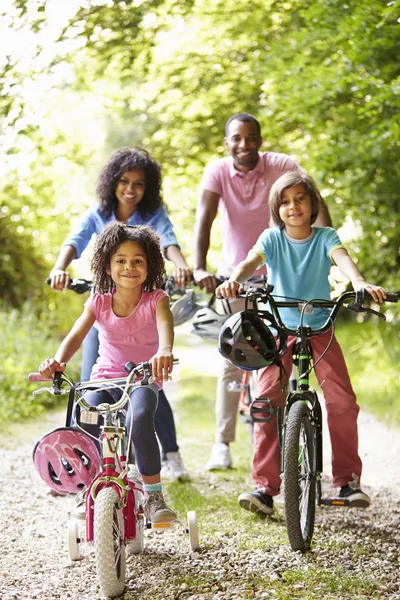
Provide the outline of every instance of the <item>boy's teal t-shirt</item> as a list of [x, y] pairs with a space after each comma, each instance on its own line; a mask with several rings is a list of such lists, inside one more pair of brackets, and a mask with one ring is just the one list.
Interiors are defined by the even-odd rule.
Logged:
[[[267, 276], [268, 282], [274, 285], [273, 295], [307, 300], [316, 299], [330, 299], [330, 286], [328, 277], [332, 263], [332, 254], [335, 249], [344, 248], [335, 229], [327, 227], [312, 227], [312, 234], [306, 240], [294, 240], [287, 235], [284, 228], [276, 227], [263, 231], [253, 248], [262, 258], [267, 266]], [[319, 328], [326, 322], [328, 310], [317, 308], [312, 314], [303, 316], [303, 325], [308, 325], [314, 328]], [[299, 324], [301, 314], [295, 307], [285, 309], [279, 309], [281, 317], [285, 325], [292, 329], [296, 329]]]

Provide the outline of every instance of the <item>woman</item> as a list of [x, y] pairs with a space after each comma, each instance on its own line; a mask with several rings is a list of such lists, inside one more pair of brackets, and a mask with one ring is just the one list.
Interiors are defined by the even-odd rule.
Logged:
[[[132, 225], [149, 225], [155, 230], [160, 239], [161, 247], [166, 258], [174, 263], [175, 267], [174, 275], [177, 286], [184, 287], [186, 281], [190, 280], [191, 272], [178, 244], [172, 225], [162, 200], [162, 181], [160, 165], [143, 149], [133, 148], [123, 148], [113, 154], [100, 173], [97, 189], [97, 195], [100, 202], [89, 209], [77, 227], [64, 243], [50, 275], [52, 290], [61, 291], [68, 287], [70, 276], [66, 269], [73, 260], [79, 258], [89, 243], [93, 235], [99, 235], [107, 224], [116, 220]], [[188, 474], [182, 460], [176, 438], [176, 433], [172, 409], [163, 391], [161, 389], [155, 420], [156, 432], [161, 445], [164, 471], [167, 477], [181, 481], [187, 478]], [[92, 368], [98, 357], [98, 330], [93, 326], [82, 345], [82, 360], [81, 381], [89, 381]]]

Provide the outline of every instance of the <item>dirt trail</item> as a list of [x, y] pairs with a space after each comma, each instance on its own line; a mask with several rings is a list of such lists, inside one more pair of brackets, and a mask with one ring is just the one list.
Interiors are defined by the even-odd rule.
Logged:
[[[127, 588], [123, 600], [242, 600], [249, 598], [256, 600], [275, 597], [274, 582], [281, 582], [284, 572], [296, 570], [307, 581], [309, 569], [322, 569], [325, 574], [340, 564], [345, 578], [361, 577], [373, 580], [374, 596], [361, 595], [356, 598], [380, 598], [400, 600], [399, 567], [400, 482], [398, 464], [400, 453], [400, 432], [388, 429], [371, 416], [361, 411], [359, 422], [360, 438], [360, 453], [364, 464], [363, 487], [374, 498], [370, 509], [359, 516], [348, 512], [339, 520], [334, 512], [322, 511], [318, 518], [318, 548], [311, 557], [291, 552], [288, 545], [266, 547], [243, 551], [240, 547], [242, 532], [239, 522], [235, 530], [209, 541], [200, 553], [191, 553], [187, 537], [178, 533], [160, 540], [149, 539], [143, 555], [128, 558]], [[48, 415], [47, 421], [21, 426], [13, 440], [2, 439], [2, 468], [0, 472], [0, 535], [2, 542], [0, 557], [0, 600], [97, 600], [101, 598], [97, 581], [92, 546], [83, 544], [84, 560], [73, 564], [67, 558], [65, 538], [68, 509], [73, 505], [73, 498], [49, 496], [34, 469], [31, 458], [33, 443], [43, 431], [63, 423], [64, 411]], [[181, 369], [189, 368], [204, 373], [215, 373], [218, 357], [215, 347], [193, 339], [193, 345], [184, 351], [177, 348]], [[325, 435], [325, 472], [329, 475], [329, 438]], [[363, 540], [363, 553], [357, 553], [353, 547], [356, 535]], [[259, 590], [257, 582], [269, 578], [271, 590]], [[203, 485], [207, 485], [204, 472], [192, 473]], [[171, 399], [176, 395], [176, 388], [166, 392]], [[178, 375], [169, 386], [180, 385]], [[335, 598], [350, 600], [347, 593]], [[188, 586], [187, 578], [194, 582]]]

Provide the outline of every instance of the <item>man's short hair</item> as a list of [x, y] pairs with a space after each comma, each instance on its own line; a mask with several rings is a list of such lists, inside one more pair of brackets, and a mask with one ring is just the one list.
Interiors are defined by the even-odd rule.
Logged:
[[228, 130], [230, 125], [234, 120], [238, 120], [242, 122], [249, 122], [254, 123], [257, 129], [258, 135], [261, 136], [261, 128], [260, 124], [256, 118], [252, 115], [248, 113], [239, 113], [230, 117], [227, 121], [225, 127], [225, 133], [226, 137], [228, 134]]

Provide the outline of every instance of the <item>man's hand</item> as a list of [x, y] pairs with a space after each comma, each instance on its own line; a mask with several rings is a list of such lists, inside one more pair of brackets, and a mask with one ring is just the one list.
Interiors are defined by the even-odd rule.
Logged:
[[39, 367], [40, 374], [48, 379], [52, 379], [56, 372], [63, 372], [67, 366], [65, 362], [60, 363], [55, 360], [57, 359], [52, 358], [48, 358], [43, 361]]
[[208, 272], [204, 269], [194, 269], [194, 278], [197, 285], [207, 293], [213, 293], [216, 288], [216, 279], [213, 274]]
[[233, 299], [237, 297], [237, 294], [244, 292], [244, 286], [239, 282], [235, 281], [227, 280], [217, 287], [216, 292], [216, 297], [218, 298]]

